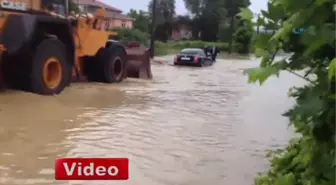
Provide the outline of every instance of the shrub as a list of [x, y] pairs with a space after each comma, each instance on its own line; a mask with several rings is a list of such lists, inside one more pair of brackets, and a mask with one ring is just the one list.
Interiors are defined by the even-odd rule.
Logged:
[[169, 54], [169, 48], [168, 48], [166, 43], [160, 41], [156, 41], [155, 44], [155, 48], [154, 53], [155, 51], [155, 56], [165, 55]]
[[[221, 52], [227, 52], [229, 48], [229, 44], [228, 43], [220, 42], [214, 42], [194, 41], [172, 41], [166, 42], [156, 41], [155, 44], [155, 55], [165, 55], [169, 54], [173, 52], [176, 52], [185, 48], [202, 48], [205, 46], [217, 46]], [[235, 43], [233, 46], [233, 50], [235, 51], [237, 47]]]
[[176, 52], [176, 49], [173, 48], [166, 43], [160, 41], [156, 41], [155, 44], [155, 56], [166, 55], [171, 54]]
[[[289, 90], [289, 96], [295, 100], [295, 104], [284, 114], [289, 120], [289, 122], [298, 136], [298, 138], [292, 139], [286, 148], [272, 153], [270, 161], [271, 165], [270, 169], [266, 172], [259, 175], [256, 179], [256, 185], [334, 185], [336, 164], [335, 159], [335, 101], [336, 97], [335, 90], [336, 65], [335, 42], [335, 0], [314, 1], [307, 3], [297, 3], [297, 1], [290, 1], [274, 0], [268, 2], [268, 11], [262, 12], [262, 18], [268, 21], [262, 21], [265, 28], [270, 25], [277, 31], [271, 39], [265, 38], [261, 35], [256, 38], [256, 50], [262, 59], [259, 67], [251, 68], [245, 71], [249, 76], [249, 81], [263, 83], [272, 75], [277, 76], [283, 71], [287, 71], [306, 81], [305, 85], [294, 87]], [[240, 16], [252, 21], [253, 13], [248, 9], [242, 9]], [[309, 30], [301, 33], [293, 33], [293, 29], [301, 28], [306, 25]], [[282, 57], [275, 57], [280, 49], [290, 54], [290, 57], [286, 56]]]
[[167, 47], [175, 49], [193, 48], [201, 48], [205, 46], [216, 46], [218, 47], [220, 51], [228, 51], [228, 43], [218, 42], [213, 42], [195, 41], [171, 41], [167, 43]]
[[[181, 50], [185, 48], [202, 48], [205, 46], [217, 46], [221, 52], [227, 52], [229, 48], [229, 44], [228, 43], [220, 42], [214, 42], [194, 41], [170, 41], [165, 43], [165, 42], [156, 41], [155, 44], [155, 55], [166, 55], [172, 52], [175, 52]], [[233, 46], [233, 50], [235, 51], [237, 47], [235, 43]]]
[[117, 32], [120, 39], [121, 40], [134, 41], [138, 41], [140, 42], [146, 46], [148, 46], [149, 36], [148, 34], [139, 30], [135, 29], [120, 28], [116, 28], [111, 31], [113, 31]]

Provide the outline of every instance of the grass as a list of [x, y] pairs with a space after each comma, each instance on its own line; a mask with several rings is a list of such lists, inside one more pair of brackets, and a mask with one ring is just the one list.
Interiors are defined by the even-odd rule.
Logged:
[[181, 51], [179, 49], [169, 48], [155, 48], [155, 56], [162, 56], [169, 55], [173, 55]]

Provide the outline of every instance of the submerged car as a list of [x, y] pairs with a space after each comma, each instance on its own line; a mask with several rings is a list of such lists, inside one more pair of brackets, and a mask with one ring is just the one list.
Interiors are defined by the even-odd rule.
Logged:
[[174, 61], [174, 65], [189, 65], [202, 67], [205, 66], [209, 66], [213, 64], [214, 62], [210, 56], [207, 56], [203, 49], [197, 48], [185, 48], [187, 49], [183, 49], [180, 53], [175, 56]]

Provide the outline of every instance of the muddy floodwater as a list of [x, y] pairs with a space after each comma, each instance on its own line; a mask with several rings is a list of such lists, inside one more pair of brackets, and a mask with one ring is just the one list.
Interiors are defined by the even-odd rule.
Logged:
[[[122, 84], [111, 85], [92, 83], [82, 83], [74, 84], [58, 96], [48, 97], [20, 92], [6, 92], [0, 94], [0, 184], [9, 185], [61, 185], [72, 184], [97, 185], [251, 185], [256, 174], [267, 169], [268, 165], [265, 155], [267, 150], [277, 148], [286, 144], [292, 134], [287, 127], [287, 120], [280, 115], [294, 103], [286, 97], [287, 89], [293, 85], [303, 83], [297, 77], [284, 73], [278, 79], [272, 78], [263, 86], [248, 84], [246, 76], [242, 75], [242, 69], [258, 65], [258, 61], [251, 59], [227, 59], [218, 61], [214, 66], [201, 68], [177, 67], [165, 64], [153, 64], [152, 69], [154, 78], [152, 81], [128, 79]], [[130, 179], [126, 181], [54, 181], [54, 160], [59, 157], [128, 157], [130, 161]]]

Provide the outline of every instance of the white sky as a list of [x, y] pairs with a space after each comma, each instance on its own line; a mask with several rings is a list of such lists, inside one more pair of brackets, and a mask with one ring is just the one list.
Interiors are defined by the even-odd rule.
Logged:
[[[126, 13], [131, 9], [138, 9], [136, 10], [142, 9], [147, 11], [148, 2], [151, 0], [100, 0], [112, 6], [122, 10]], [[250, 0], [251, 4], [250, 8], [251, 8], [253, 12], [258, 13], [259, 13], [261, 9], [266, 9], [267, 1], [269, 0]], [[182, 0], [176, 0], [176, 13], [179, 14], [185, 14], [188, 12], [187, 11], [184, 5], [184, 1]]]

